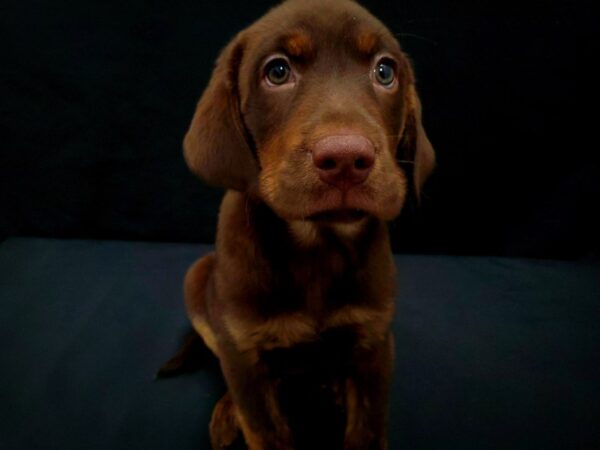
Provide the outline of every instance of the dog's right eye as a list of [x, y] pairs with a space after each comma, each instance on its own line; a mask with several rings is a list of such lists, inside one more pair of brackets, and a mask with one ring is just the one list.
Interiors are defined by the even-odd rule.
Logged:
[[285, 59], [281, 58], [276, 58], [271, 61], [266, 65], [265, 70], [265, 75], [268, 82], [272, 85], [281, 85], [286, 83], [290, 78], [291, 73], [291, 69], [288, 63]]

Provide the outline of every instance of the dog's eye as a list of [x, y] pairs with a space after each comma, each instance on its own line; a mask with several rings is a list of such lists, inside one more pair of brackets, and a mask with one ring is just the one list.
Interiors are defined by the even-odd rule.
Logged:
[[285, 83], [289, 80], [291, 73], [291, 69], [288, 63], [285, 59], [281, 58], [277, 58], [269, 62], [265, 68], [266, 77], [269, 82], [274, 85], [281, 85]]
[[391, 86], [395, 79], [395, 70], [393, 65], [390, 61], [382, 60], [376, 66], [374, 70], [375, 74], [375, 80], [382, 85], [387, 87]]

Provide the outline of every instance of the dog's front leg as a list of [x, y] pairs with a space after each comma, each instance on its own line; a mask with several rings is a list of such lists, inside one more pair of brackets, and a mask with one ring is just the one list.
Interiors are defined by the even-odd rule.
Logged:
[[281, 412], [277, 392], [277, 380], [270, 376], [267, 367], [256, 358], [248, 354], [236, 352], [222, 359], [221, 364], [231, 395], [235, 404], [235, 412], [237, 421], [240, 427], [249, 450], [293, 450], [291, 434], [287, 421]]
[[390, 332], [384, 339], [366, 348], [357, 350], [354, 369], [346, 381], [346, 397], [347, 419], [344, 450], [385, 450], [387, 446], [386, 430], [387, 426], [389, 388], [391, 380], [393, 345], [393, 339]]

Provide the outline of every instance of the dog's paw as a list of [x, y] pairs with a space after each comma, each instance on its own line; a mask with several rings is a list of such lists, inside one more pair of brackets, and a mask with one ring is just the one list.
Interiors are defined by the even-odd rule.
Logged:
[[209, 427], [212, 450], [232, 450], [235, 448], [243, 448], [238, 445], [241, 434], [234, 412], [234, 405], [230, 395], [227, 392], [219, 401], [214, 408], [211, 421]]

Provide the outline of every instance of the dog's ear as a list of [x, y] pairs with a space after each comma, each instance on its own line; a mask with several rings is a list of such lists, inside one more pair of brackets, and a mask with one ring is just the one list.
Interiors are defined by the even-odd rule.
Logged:
[[183, 145], [185, 159], [191, 170], [209, 184], [236, 190], [246, 190], [256, 178], [258, 171], [258, 165], [251, 148], [252, 144], [240, 111], [239, 79], [239, 69], [244, 51], [244, 38], [241, 33], [226, 46], [217, 60], [209, 83], [198, 103], [189, 129], [184, 139]]
[[415, 192], [418, 201], [419, 200], [421, 190], [425, 182], [435, 167], [435, 153], [432, 145], [428, 138], [422, 123], [422, 109], [420, 100], [415, 87], [414, 78], [412, 71], [409, 66], [409, 73], [408, 82], [405, 89], [405, 118], [402, 136], [398, 148], [397, 156], [401, 160], [413, 162], [413, 170], [412, 174]]

